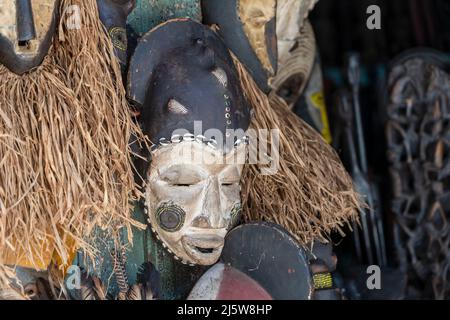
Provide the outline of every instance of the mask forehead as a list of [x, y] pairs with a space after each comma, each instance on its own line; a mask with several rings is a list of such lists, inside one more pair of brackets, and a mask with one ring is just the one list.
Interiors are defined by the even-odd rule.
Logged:
[[57, 0], [42, 0], [38, 1], [22, 0], [2, 0], [0, 3], [0, 63], [5, 65], [9, 69], [14, 72], [19, 74], [23, 73], [40, 64], [50, 48], [53, 37], [55, 26], [55, 18], [58, 2]]
[[172, 166], [180, 166], [185, 165], [194, 166], [200, 170], [203, 175], [209, 175], [220, 174], [223, 172], [229, 172], [231, 168], [236, 168], [240, 173], [245, 162], [246, 158], [246, 148], [245, 144], [241, 144], [225, 154], [219, 149], [215, 149], [201, 143], [195, 142], [183, 142], [160, 148], [153, 153], [149, 174], [149, 178], [154, 178], [165, 170]]

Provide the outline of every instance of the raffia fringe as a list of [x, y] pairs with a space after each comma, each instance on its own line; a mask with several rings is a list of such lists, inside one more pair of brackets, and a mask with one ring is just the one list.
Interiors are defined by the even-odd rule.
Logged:
[[[14, 261], [25, 261], [38, 269], [47, 262], [49, 254], [57, 257], [60, 267], [70, 264], [74, 249], [81, 249], [91, 256], [96, 252], [89, 244], [89, 236], [95, 227], [110, 229], [113, 234], [121, 227], [127, 227], [131, 238], [131, 224], [138, 225], [131, 219], [132, 201], [139, 196], [133, 177], [129, 140], [131, 136], [141, 137], [141, 132], [130, 115], [121, 78], [120, 69], [109, 38], [99, 18], [96, 0], [62, 0], [60, 6], [61, 18], [51, 51], [40, 67], [22, 76], [16, 75], [0, 65], [0, 288], [14, 275], [13, 268], [5, 265], [12, 257]], [[69, 30], [65, 24], [64, 9], [71, 5], [79, 5], [81, 17], [81, 29]]]
[[[344, 226], [351, 228], [351, 223], [358, 218], [357, 210], [361, 205], [360, 198], [354, 190], [351, 178], [345, 169], [335, 151], [323, 139], [317, 132], [292, 112], [284, 101], [273, 93], [268, 98], [257, 86], [243, 65], [233, 56], [246, 97], [253, 109], [254, 115], [251, 124], [252, 129], [280, 129], [280, 150], [279, 169], [275, 175], [262, 175], [258, 165], [246, 165], [243, 172], [242, 181], [243, 214], [246, 221], [262, 220], [276, 223], [289, 230], [299, 242], [304, 245], [310, 244], [314, 240], [328, 242], [330, 233], [335, 230], [344, 236]], [[271, 146], [271, 141], [265, 141], [266, 145]]]

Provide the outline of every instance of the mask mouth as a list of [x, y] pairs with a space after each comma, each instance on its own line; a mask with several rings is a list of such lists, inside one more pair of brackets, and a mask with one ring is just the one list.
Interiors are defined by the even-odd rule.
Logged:
[[212, 253], [217, 249], [211, 248], [207, 248], [195, 247], [196, 250], [202, 252], [200, 253], [208, 254]]
[[184, 236], [182, 240], [183, 246], [188, 256], [195, 264], [204, 265], [211, 265], [215, 263], [219, 258], [221, 254], [224, 244], [224, 238], [220, 236], [214, 235], [191, 235], [189, 236]]

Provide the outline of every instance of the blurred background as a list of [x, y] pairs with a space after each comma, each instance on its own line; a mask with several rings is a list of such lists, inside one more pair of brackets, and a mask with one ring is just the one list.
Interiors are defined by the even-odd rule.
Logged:
[[[443, 0], [342, 0], [319, 0], [309, 17], [314, 28], [322, 68], [324, 93], [333, 143], [354, 178], [362, 190], [371, 195], [375, 218], [367, 211], [367, 225], [363, 226], [358, 239], [348, 237], [338, 242], [337, 248], [342, 285], [350, 299], [400, 299], [404, 298], [423, 299], [449, 299], [450, 272], [449, 237], [448, 181], [445, 172], [448, 140], [447, 111], [449, 107], [448, 74], [450, 70], [450, 2]], [[366, 266], [375, 263], [381, 265], [385, 278], [383, 290], [368, 291], [359, 275], [364, 273]], [[370, 5], [378, 5], [381, 10], [381, 30], [369, 30], [365, 24], [369, 16], [366, 11]], [[364, 227], [371, 244], [369, 248], [364, 241]], [[433, 167], [435, 177], [428, 176], [428, 167]], [[382, 258], [377, 259], [377, 246], [385, 247], [380, 250]], [[296, 112], [302, 116], [302, 106], [297, 104]], [[352, 70], [357, 72], [358, 78], [352, 82]], [[349, 122], [352, 138], [345, 134]], [[361, 142], [366, 159], [361, 160]], [[373, 252], [371, 259], [367, 253], [368, 249]], [[359, 110], [355, 113], [355, 98]], [[406, 114], [400, 114], [406, 104]], [[424, 127], [429, 124], [431, 129], [427, 131]], [[364, 141], [359, 141], [362, 132]]]

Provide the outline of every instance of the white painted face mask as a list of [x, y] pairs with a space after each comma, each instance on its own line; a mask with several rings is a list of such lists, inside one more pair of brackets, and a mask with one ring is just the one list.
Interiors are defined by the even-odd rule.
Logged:
[[241, 212], [240, 185], [241, 174], [246, 154], [246, 148], [244, 144], [237, 147], [224, 156], [222, 151], [212, 148], [206, 144], [193, 141], [184, 141], [177, 144], [173, 144], [157, 149], [152, 155], [152, 160], [147, 176], [147, 184], [145, 196], [148, 219], [152, 229], [165, 248], [184, 264], [197, 265], [213, 265], [219, 258], [223, 249], [225, 235], [237, 221]]
[[315, 61], [316, 55], [316, 41], [313, 29], [311, 24], [307, 18], [309, 13], [317, 2], [317, 0], [277, 0], [277, 7], [276, 31], [277, 39], [278, 67], [277, 74], [272, 78], [271, 85], [272, 89], [287, 102], [291, 109], [304, 90], [310, 78]]

